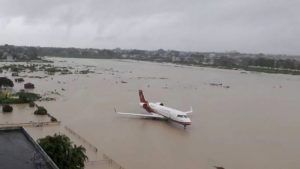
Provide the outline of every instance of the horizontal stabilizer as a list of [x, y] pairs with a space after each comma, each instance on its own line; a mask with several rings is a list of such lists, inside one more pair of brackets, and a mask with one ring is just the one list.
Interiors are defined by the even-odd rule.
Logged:
[[193, 108], [191, 106], [190, 110], [185, 112], [187, 114], [189, 114], [193, 112]]

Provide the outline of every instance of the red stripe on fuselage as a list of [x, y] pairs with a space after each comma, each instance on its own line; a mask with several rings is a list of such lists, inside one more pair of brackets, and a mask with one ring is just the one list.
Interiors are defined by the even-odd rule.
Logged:
[[148, 102], [147, 102], [143, 104], [143, 107], [147, 112], [152, 113], [157, 113], [155, 112], [154, 111], [149, 105]]

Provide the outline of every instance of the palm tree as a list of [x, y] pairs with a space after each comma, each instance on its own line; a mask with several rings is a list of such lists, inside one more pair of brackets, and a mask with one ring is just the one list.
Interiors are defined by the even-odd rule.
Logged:
[[48, 155], [48, 156], [52, 158], [52, 159], [60, 169], [83, 169], [84, 167], [84, 162], [88, 159], [86, 155], [86, 151], [84, 147], [75, 145], [74, 146], [68, 137], [64, 135], [60, 135], [54, 134], [54, 136], [47, 136], [38, 140], [39, 145], [43, 148]]

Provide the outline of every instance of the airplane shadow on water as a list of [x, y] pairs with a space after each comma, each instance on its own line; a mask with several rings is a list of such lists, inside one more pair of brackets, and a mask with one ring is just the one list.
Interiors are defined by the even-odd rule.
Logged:
[[[155, 125], [157, 128], [157, 126], [168, 127], [168, 129], [179, 131], [181, 131], [185, 133], [189, 133], [191, 126], [187, 126], [185, 129], [181, 124], [179, 124], [167, 119], [150, 118], [136, 117], [126, 117], [122, 116], [124, 117], [119, 117], [117, 118], [122, 118], [128, 120], [128, 119], [133, 120], [133, 121], [138, 120], [146, 122], [151, 122], [151, 125]], [[142, 123], [145, 124], [147, 123]]]

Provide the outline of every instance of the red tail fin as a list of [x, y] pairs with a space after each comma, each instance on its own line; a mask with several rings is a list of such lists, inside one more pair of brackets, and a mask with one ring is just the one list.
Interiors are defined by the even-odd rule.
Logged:
[[139, 91], [140, 102], [144, 103], [148, 103], [147, 102], [144, 97], [143, 92], [144, 91], [140, 90]]

